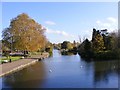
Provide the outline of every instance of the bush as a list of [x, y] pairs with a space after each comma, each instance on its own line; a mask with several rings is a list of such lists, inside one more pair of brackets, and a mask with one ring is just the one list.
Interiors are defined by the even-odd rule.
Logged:
[[44, 50], [49, 53], [49, 56], [52, 56], [53, 54], [53, 48], [52, 47], [48, 47]]
[[98, 59], [103, 60], [107, 60], [114, 59], [118, 59], [119, 57], [118, 51], [102, 51], [98, 52], [94, 52], [94, 59], [100, 60]]

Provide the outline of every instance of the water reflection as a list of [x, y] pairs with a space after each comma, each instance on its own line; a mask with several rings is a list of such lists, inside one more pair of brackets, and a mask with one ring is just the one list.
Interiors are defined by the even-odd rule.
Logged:
[[[105, 61], [101, 60], [103, 61], [98, 61], [84, 60], [80, 58], [81, 61], [79, 62], [82, 63], [83, 67], [86, 72], [86, 77], [87, 77], [91, 78], [92, 82], [89, 83], [93, 83], [92, 87], [95, 88], [118, 88], [120, 84], [119, 83], [120, 74], [119, 70], [120, 70], [119, 64], [120, 64], [119, 60], [113, 60]], [[86, 79], [89, 80], [90, 82], [90, 79]]]
[[[106, 61], [98, 61], [94, 62], [94, 77], [93, 75], [94, 79], [94, 86], [96, 87], [100, 87], [98, 86], [102, 84], [104, 88], [105, 86], [104, 85], [108, 85], [109, 84], [108, 88], [109, 87], [114, 87], [114, 86], [118, 87], [118, 68], [119, 70], [118, 65], [118, 61], [117, 60], [115, 61], [108, 61], [110, 62]], [[116, 83], [113, 84], [117, 84], [113, 86], [113, 85], [110, 86], [111, 83], [115, 81]], [[111, 80], [112, 79], [114, 80]]]
[[4, 77], [3, 79], [4, 83], [2, 87], [6, 87], [6, 86], [10, 88], [22, 88], [20, 87], [25, 88], [35, 88], [39, 87], [44, 83], [42, 82], [46, 80], [45, 79], [46, 73], [45, 75], [46, 72], [44, 68], [44, 63], [40, 62], [36, 64], [24, 69], [20, 71]]
[[[86, 61], [80, 58], [79, 55], [63, 56], [56, 50], [53, 51], [53, 56], [49, 58], [35, 64], [36, 65], [29, 66], [29, 67], [18, 72], [7, 76], [2, 78], [2, 87], [17, 88], [23, 87], [26, 88], [96, 88], [94, 87], [106, 88], [110, 87], [113, 88], [117, 88], [118, 86], [118, 61], [94, 61], [96, 62], [90, 61]], [[52, 70], [52, 72], [49, 72], [49, 70]]]

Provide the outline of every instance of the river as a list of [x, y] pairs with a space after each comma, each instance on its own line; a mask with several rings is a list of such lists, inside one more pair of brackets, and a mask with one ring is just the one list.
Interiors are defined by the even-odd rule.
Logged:
[[0, 79], [1, 84], [2, 88], [118, 88], [118, 80], [120, 76], [120, 74], [118, 74], [118, 62], [117, 60], [113, 61], [114, 60], [106, 61], [89, 61], [89, 62], [82, 59], [81, 59], [79, 55], [62, 56], [57, 49], [53, 51], [53, 56], [49, 58], [43, 60], [22, 70], [15, 73], [10, 74], [1, 78]]

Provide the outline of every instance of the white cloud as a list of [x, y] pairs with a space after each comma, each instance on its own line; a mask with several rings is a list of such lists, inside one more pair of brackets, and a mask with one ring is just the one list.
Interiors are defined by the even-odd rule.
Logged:
[[110, 27], [112, 25], [109, 23], [103, 23], [103, 26], [106, 27]]
[[67, 33], [68, 32], [58, 30], [54, 30], [46, 28], [46, 33], [52, 34], [56, 34], [61, 35], [67, 37], [73, 37], [75, 36]]
[[96, 23], [99, 24], [102, 22], [98, 20], [97, 19]]
[[117, 18], [111, 17], [107, 17], [106, 19], [102, 20], [97, 20], [96, 23], [98, 28], [101, 29], [108, 29], [109, 32], [111, 32], [115, 30], [117, 30], [118, 26]]
[[46, 21], [44, 22], [48, 25], [56, 25], [56, 23], [52, 21]]
[[116, 23], [117, 21], [118, 20], [112, 17], [108, 17], [107, 20], [111, 21], [112, 23]]

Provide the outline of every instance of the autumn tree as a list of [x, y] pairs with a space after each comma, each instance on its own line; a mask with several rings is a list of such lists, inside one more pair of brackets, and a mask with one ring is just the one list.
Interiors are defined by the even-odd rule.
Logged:
[[8, 43], [10, 43], [13, 48], [13, 49], [20, 50], [35, 51], [39, 50], [39, 49], [44, 47], [46, 42], [47, 42], [45, 35], [44, 36], [45, 29], [43, 29], [42, 25], [41, 25], [34, 20], [35, 19], [30, 18], [27, 14], [23, 13], [19, 15], [11, 20], [10, 25], [8, 28], [4, 29], [2, 35], [3, 37], [3, 41]]

